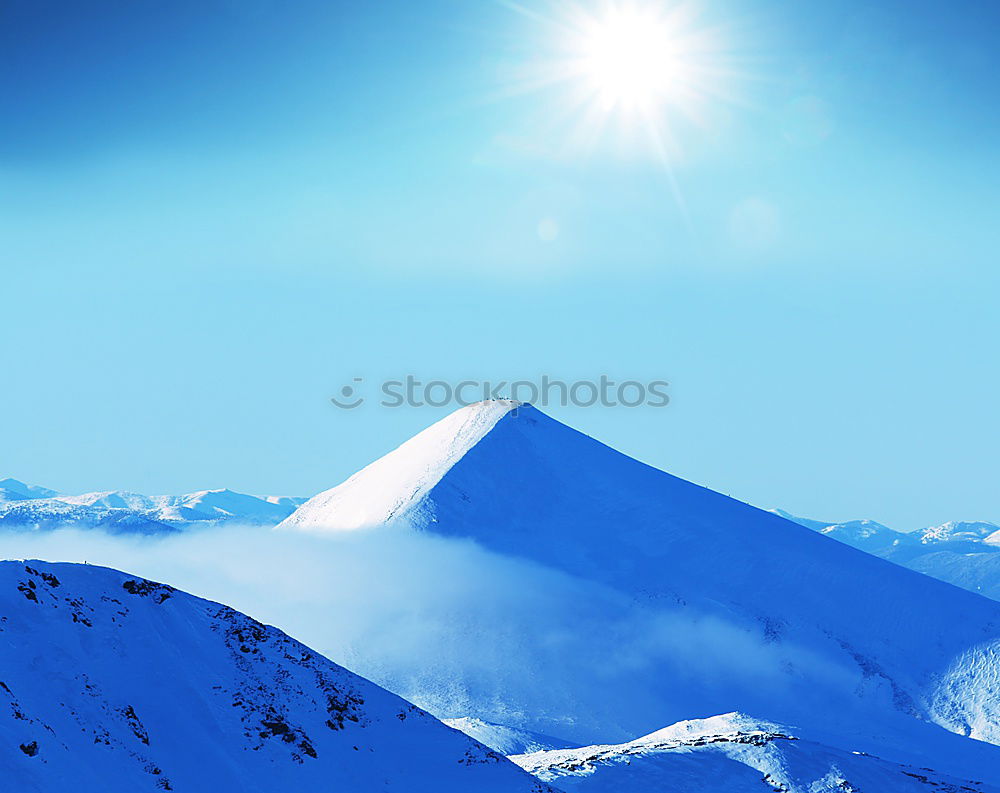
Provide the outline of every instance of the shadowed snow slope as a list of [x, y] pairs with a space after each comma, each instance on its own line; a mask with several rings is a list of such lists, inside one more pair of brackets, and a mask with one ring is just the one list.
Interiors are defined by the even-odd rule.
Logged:
[[[889, 747], [906, 763], [930, 756], [943, 772], [974, 768], [1000, 776], [997, 748], [949, 735], [939, 727], [994, 743], [1000, 742], [1000, 699], [995, 682], [1000, 676], [1000, 605], [876, 558], [774, 515], [649, 467], [553, 420], [528, 405], [483, 403], [458, 411], [334, 489], [309, 500], [279, 527], [333, 531], [403, 518], [419, 530], [474, 541], [494, 551], [558, 570], [604, 591], [622, 593], [648, 614], [647, 649], [640, 657], [608, 657], [600, 670], [575, 670], [560, 666], [532, 669], [534, 680], [548, 680], [562, 704], [544, 714], [509, 681], [490, 696], [467, 693], [458, 712], [510, 724], [509, 712], [535, 713], [515, 726], [579, 740], [598, 726], [608, 735], [638, 734], [693, 713], [741, 711], [764, 714], [782, 723], [814, 725], [832, 735], [857, 737], [858, 749]], [[607, 701], [584, 712], [573, 692], [591, 691], [608, 685]], [[388, 674], [379, 681], [424, 704], [421, 692]], [[580, 624], [586, 624], [592, 603], [579, 600]], [[499, 626], [478, 625], [475, 631], [503, 630]], [[492, 703], [504, 698], [506, 712], [499, 712]], [[434, 711], [456, 714], [438, 701]]]
[[566, 791], [585, 791], [595, 793], [702, 793], [709, 790], [719, 793], [758, 793], [767, 789], [789, 793], [859, 793], [866, 790], [881, 793], [925, 793], [929, 790], [974, 793], [995, 793], [1000, 789], [977, 782], [943, 776], [925, 768], [891, 763], [874, 756], [828, 747], [810, 740], [788, 728], [732, 713], [725, 715], [679, 723], [628, 743], [536, 752], [512, 757], [520, 766]]
[[497, 754], [394, 695], [336, 665], [283, 634], [229, 608], [185, 594], [170, 587], [103, 568], [72, 564], [1, 562], [0, 567], [0, 787], [5, 791], [108, 793], [148, 791], [273, 793], [278, 790], [542, 792], [548, 788]]

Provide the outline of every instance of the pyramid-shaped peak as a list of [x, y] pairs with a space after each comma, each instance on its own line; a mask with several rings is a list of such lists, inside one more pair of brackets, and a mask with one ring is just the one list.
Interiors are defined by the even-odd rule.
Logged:
[[457, 462], [493, 430], [500, 421], [515, 411], [534, 410], [517, 400], [497, 399], [479, 402], [460, 408], [416, 435], [391, 452], [367, 466], [336, 487], [321, 493], [306, 502], [278, 527], [304, 530], [355, 529], [381, 525], [407, 515]]

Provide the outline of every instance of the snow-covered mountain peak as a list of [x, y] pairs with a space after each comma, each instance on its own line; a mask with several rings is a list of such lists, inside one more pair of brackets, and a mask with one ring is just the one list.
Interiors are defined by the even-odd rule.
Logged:
[[[614, 611], [650, 621], [651, 633], [671, 637], [646, 676], [623, 663], [619, 671], [605, 671], [601, 686], [613, 679], [617, 697], [593, 698], [590, 693], [598, 682], [587, 668], [560, 667], [559, 685], [538, 691], [506, 669], [484, 684], [473, 672], [450, 684], [455, 694], [426, 694], [406, 670], [393, 671], [379, 680], [445, 714], [456, 711], [503, 724], [507, 712], [529, 713], [511, 725], [545, 734], [551, 731], [578, 742], [591, 742], [607, 724], [609, 738], [640, 734], [693, 713], [723, 713], [736, 706], [783, 723], [810, 725], [822, 719], [833, 733], [855, 735], [867, 750], [907, 753], [909, 744], [940, 741], [945, 729], [1000, 744], [1000, 712], [978, 694], [1000, 665], [988, 652], [966, 652], [1000, 640], [1000, 606], [861, 552], [777, 516], [648, 466], [527, 406], [514, 411], [504, 404], [455, 414], [352, 477], [348, 482], [307, 502], [282, 526], [311, 529], [356, 528], [402, 517], [426, 534], [472, 541], [492, 555], [522, 560], [567, 578], [588, 603], [622, 602]], [[863, 534], [894, 533], [875, 523], [853, 526]], [[689, 659], [689, 642], [707, 649]]]
[[862, 538], [870, 538], [880, 533], [892, 530], [882, 524], [872, 520], [866, 519], [861, 520], [829, 525], [820, 531], [825, 534], [833, 533], [839, 527], [849, 527], [854, 530], [857, 537]]
[[393, 451], [375, 461], [336, 487], [319, 494], [308, 501], [278, 527], [303, 530], [356, 529], [379, 525], [407, 516], [413, 518], [424, 496], [439, 483], [448, 471], [496, 427], [501, 420], [510, 415], [514, 418], [531, 408], [515, 400], [488, 400], [463, 407], [419, 433]]
[[790, 730], [772, 722], [755, 719], [738, 711], [705, 718], [681, 721], [631, 741], [617, 744], [601, 744], [563, 749], [551, 749], [525, 753], [513, 759], [521, 766], [545, 779], [545, 770], [562, 768], [570, 772], [592, 773], [596, 766], [616, 759], [725, 742], [737, 744], [765, 745], [776, 739], [797, 740]]
[[799, 517], [781, 509], [774, 508], [767, 511], [851, 546], [877, 555], [883, 550], [914, 541], [913, 537], [890, 528], [874, 520], [866, 519], [837, 522], [824, 521]]
[[631, 743], [638, 746], [651, 746], [665, 744], [681, 744], [709, 735], [713, 736], [761, 733], [775, 734], [788, 731], [779, 725], [757, 719], [739, 712], [732, 712], [706, 718], [681, 721], [637, 739]]

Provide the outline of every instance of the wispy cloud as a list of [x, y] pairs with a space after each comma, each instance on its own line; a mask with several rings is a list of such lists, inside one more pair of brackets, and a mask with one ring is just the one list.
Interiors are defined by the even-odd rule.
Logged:
[[[523, 560], [499, 556], [469, 542], [393, 528], [323, 537], [251, 528], [225, 528], [161, 538], [135, 538], [72, 530], [41, 534], [7, 534], [0, 539], [0, 557], [98, 563], [171, 584], [199, 596], [223, 602], [282, 629], [326, 655], [443, 716], [472, 715], [544, 730], [575, 740], [622, 739], [702, 712], [708, 702], [721, 712], [747, 706], [730, 696], [737, 689], [776, 693], [788, 684], [787, 671], [805, 658], [801, 649], [766, 642], [763, 636], [688, 605], [639, 602], [619, 592]], [[839, 669], [826, 670], [838, 686]]]

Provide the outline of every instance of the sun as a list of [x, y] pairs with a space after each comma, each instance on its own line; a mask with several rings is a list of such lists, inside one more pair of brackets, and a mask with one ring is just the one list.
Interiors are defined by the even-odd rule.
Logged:
[[702, 0], [540, 0], [529, 9], [516, 0], [499, 0], [529, 21], [539, 52], [509, 86], [510, 94], [545, 93], [541, 115], [548, 120], [538, 128], [566, 135], [566, 145], [556, 144], [560, 152], [593, 151], [605, 141], [627, 156], [648, 154], [669, 168], [681, 158], [684, 138], [693, 139], [719, 115], [719, 105], [737, 103], [730, 86], [739, 73], [732, 58], [728, 33], [719, 23], [708, 24]]
[[650, 9], [612, 6], [600, 17], [586, 19], [578, 37], [579, 58], [577, 64], [578, 76], [589, 83], [601, 105], [608, 111], [616, 108], [653, 110], [659, 105], [668, 103], [681, 95], [684, 83], [689, 79], [677, 39], [666, 20]]

